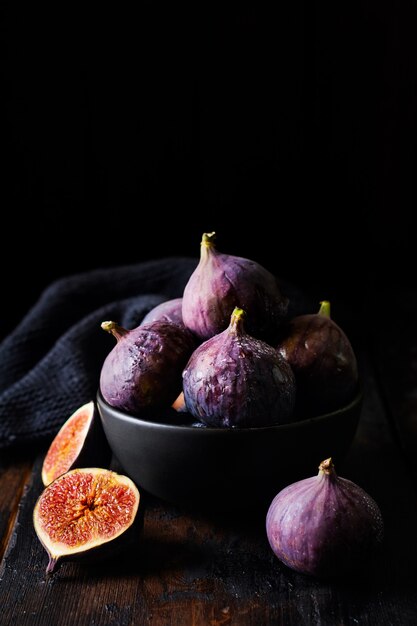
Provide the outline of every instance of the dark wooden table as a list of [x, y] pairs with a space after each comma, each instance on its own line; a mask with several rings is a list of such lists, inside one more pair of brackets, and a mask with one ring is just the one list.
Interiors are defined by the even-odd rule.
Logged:
[[143, 538], [127, 555], [98, 565], [65, 563], [49, 580], [44, 579], [47, 558], [33, 531], [32, 514], [35, 501], [41, 491], [40, 469], [44, 453], [29, 458], [5, 454], [0, 461], [0, 625], [130, 626], [143, 624], [183, 626], [192, 625], [308, 624], [321, 625], [417, 625], [417, 333], [417, 295], [405, 293], [392, 303], [375, 293], [367, 322], [368, 328], [356, 343], [365, 390], [365, 401], [359, 426], [353, 445], [337, 472], [364, 487], [378, 501], [384, 517], [386, 533], [383, 548], [368, 569], [357, 572], [347, 580], [321, 582], [295, 573], [281, 565], [269, 549], [264, 530], [264, 510], [250, 515], [206, 515], [182, 511], [159, 501], [151, 501], [146, 511]]

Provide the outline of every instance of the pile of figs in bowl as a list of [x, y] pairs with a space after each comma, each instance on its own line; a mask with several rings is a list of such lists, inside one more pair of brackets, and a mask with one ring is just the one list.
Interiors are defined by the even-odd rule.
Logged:
[[330, 303], [323, 300], [316, 311], [290, 317], [288, 303], [274, 275], [254, 261], [217, 251], [213, 233], [203, 234], [200, 260], [181, 297], [163, 303], [148, 313], [137, 328], [126, 330], [113, 321], [104, 321], [101, 327], [114, 335], [116, 344], [103, 363], [97, 400], [98, 409], [105, 435], [113, 453], [126, 473], [143, 490], [171, 503], [207, 509], [228, 510], [269, 504], [279, 489], [308, 475], [324, 459], [331, 456], [337, 461], [343, 458], [351, 443], [359, 420], [362, 398], [355, 355], [346, 333], [330, 318]]

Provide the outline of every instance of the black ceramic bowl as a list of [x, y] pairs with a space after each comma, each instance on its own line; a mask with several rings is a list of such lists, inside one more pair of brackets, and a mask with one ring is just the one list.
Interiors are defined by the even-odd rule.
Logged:
[[124, 470], [140, 488], [155, 496], [175, 504], [207, 509], [228, 510], [260, 504], [269, 504], [272, 498], [280, 489], [296, 480], [314, 475], [321, 461], [331, 456], [336, 464], [343, 458], [353, 439], [359, 419], [363, 393], [359, 392], [351, 403], [340, 409], [331, 413], [285, 425], [240, 429], [200, 428], [189, 425], [175, 425], [153, 421], [128, 415], [108, 405], [99, 392], [97, 399], [102, 423], [111, 448]]

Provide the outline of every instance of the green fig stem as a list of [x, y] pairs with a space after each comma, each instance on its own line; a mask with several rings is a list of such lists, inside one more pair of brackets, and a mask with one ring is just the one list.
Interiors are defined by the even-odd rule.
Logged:
[[331, 309], [330, 302], [325, 300], [320, 302], [320, 308], [318, 314], [330, 318], [331, 316]]
[[107, 332], [108, 332], [113, 335], [116, 339], [118, 341], [129, 332], [129, 331], [120, 326], [115, 322], [111, 321], [106, 321], [101, 323], [101, 328]]
[[321, 462], [319, 466], [319, 473], [328, 475], [332, 475], [335, 474], [335, 470], [333, 462], [331, 457]]
[[202, 237], [201, 246], [204, 247], [211, 247], [215, 245], [216, 232], [212, 232], [210, 233], [204, 233]]
[[243, 323], [246, 316], [246, 312], [242, 309], [236, 306], [232, 313], [230, 323], [229, 330], [235, 333], [243, 331]]

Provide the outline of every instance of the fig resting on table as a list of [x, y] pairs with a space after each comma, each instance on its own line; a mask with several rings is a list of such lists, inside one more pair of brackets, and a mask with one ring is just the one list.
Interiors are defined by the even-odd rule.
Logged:
[[140, 493], [131, 479], [111, 471], [99, 468], [79, 468], [63, 474], [46, 487], [36, 502], [33, 515], [34, 527], [38, 537], [48, 554], [49, 560], [46, 573], [51, 574], [62, 561], [84, 559], [101, 559], [115, 554], [136, 538], [139, 531], [139, 522], [142, 518], [137, 515], [140, 501]]
[[383, 537], [383, 520], [379, 508], [373, 499], [360, 487], [351, 481], [337, 476], [331, 457], [320, 464], [318, 475], [291, 484], [277, 494], [269, 508], [266, 520], [266, 532], [271, 547], [277, 557], [290, 568], [302, 573], [327, 578], [345, 574], [363, 565], [381, 542]]
[[44, 459], [41, 476], [45, 487], [59, 476], [72, 469], [83, 467], [108, 467], [111, 459], [111, 452], [95, 405], [92, 401], [78, 408], [65, 422], [51, 443]]

